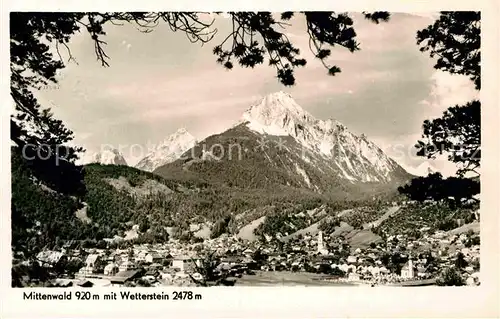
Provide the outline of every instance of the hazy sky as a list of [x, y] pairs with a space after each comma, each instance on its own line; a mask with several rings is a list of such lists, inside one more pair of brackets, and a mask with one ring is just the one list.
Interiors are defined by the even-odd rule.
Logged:
[[[184, 33], [174, 33], [166, 26], [160, 26], [151, 33], [143, 34], [130, 25], [119, 26], [107, 25], [106, 52], [111, 58], [110, 67], [104, 69], [96, 60], [92, 42], [87, 32], [75, 36], [70, 43], [70, 49], [78, 64], [71, 63], [62, 71], [58, 87], [40, 92], [41, 100], [51, 106], [57, 118], [62, 119], [75, 133], [75, 143], [84, 146], [90, 154], [99, 150], [103, 144], [110, 144], [121, 148], [129, 164], [135, 164], [141, 155], [129, 152], [132, 145], [156, 144], [182, 126], [199, 139], [223, 131], [236, 122], [244, 111], [266, 94], [279, 90], [288, 91], [304, 109], [320, 119], [334, 118], [342, 122], [355, 133], [364, 133], [403, 165], [417, 166], [423, 159], [414, 159], [408, 154], [403, 157], [397, 155], [393, 148], [410, 149], [419, 137], [423, 120], [439, 116], [446, 107], [470, 100], [475, 93], [469, 79], [436, 71], [432, 67], [434, 62], [427, 54], [419, 51], [415, 38], [416, 32], [433, 22], [432, 14], [393, 14], [390, 22], [377, 25], [363, 19], [354, 13], [356, 31], [362, 50], [353, 54], [342, 48], [334, 49], [329, 61], [343, 69], [336, 77], [327, 76], [322, 64], [314, 59], [309, 49], [303, 20], [299, 18], [292, 20], [292, 25], [287, 31], [287, 35], [301, 50], [301, 55], [309, 61], [307, 66], [296, 71], [297, 84], [290, 89], [279, 84], [273, 69], [264, 64], [252, 69], [235, 68], [231, 71], [226, 70], [215, 62], [216, 58], [211, 51], [228, 33], [230, 26], [229, 20], [219, 16], [216, 23], [218, 34], [212, 42], [204, 46], [190, 43]], [[434, 164], [442, 168], [442, 162]]]

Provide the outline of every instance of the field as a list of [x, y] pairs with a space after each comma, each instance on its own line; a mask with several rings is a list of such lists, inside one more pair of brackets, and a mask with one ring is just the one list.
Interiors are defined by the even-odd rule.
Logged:
[[477, 207], [463, 207], [456, 209], [451, 209], [447, 203], [434, 203], [432, 204], [410, 204], [402, 207], [388, 218], [374, 225], [378, 234], [382, 233], [388, 236], [392, 235], [405, 234], [411, 233], [425, 227], [431, 227], [430, 232], [438, 230], [442, 230], [447, 231], [457, 227], [458, 219], [468, 224], [472, 222], [474, 211], [478, 209]]
[[259, 271], [254, 275], [245, 275], [237, 280], [235, 285], [238, 286], [351, 286], [352, 284], [341, 282], [326, 281], [320, 280], [329, 277], [325, 275], [302, 272], [291, 272], [285, 271], [277, 272], [273, 271], [265, 272]]
[[466, 233], [471, 230], [475, 233], [479, 233], [480, 231], [480, 223], [476, 221], [473, 222], [468, 224], [466, 224], [452, 230], [448, 231], [448, 235], [454, 235], [459, 234]]
[[375, 221], [364, 224], [363, 227], [364, 229], [368, 229], [372, 227], [377, 227], [383, 222], [398, 212], [400, 208], [399, 206], [394, 206], [396, 207], [392, 207], [388, 208], [386, 212], [376, 220]]
[[257, 227], [265, 221], [266, 217], [264, 216], [253, 221], [249, 224], [245, 226], [240, 229], [238, 234], [237, 235], [238, 238], [241, 238], [247, 240], [256, 240], [256, 235], [255, 237], [254, 231]]

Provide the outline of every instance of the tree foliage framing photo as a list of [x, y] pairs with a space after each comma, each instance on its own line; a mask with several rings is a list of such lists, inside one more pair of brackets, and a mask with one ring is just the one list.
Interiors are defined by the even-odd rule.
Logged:
[[[214, 36], [219, 32], [214, 26], [215, 19], [222, 17], [222, 12], [211, 13], [179, 12], [11, 12], [9, 21], [10, 31], [10, 64], [11, 74], [10, 93], [15, 107], [10, 122], [11, 129], [12, 153], [23, 172], [35, 181], [39, 181], [60, 194], [74, 196], [81, 201], [87, 192], [84, 179], [85, 167], [74, 164], [84, 150], [81, 146], [71, 144], [75, 134], [60, 120], [56, 119], [49, 108], [40, 104], [35, 93], [51, 84], [57, 84], [60, 72], [70, 63], [77, 63], [71, 51], [71, 38], [78, 33], [87, 33], [93, 42], [96, 61], [104, 67], [110, 66], [111, 57], [106, 54], [106, 26], [130, 24], [143, 33], [153, 32], [158, 25], [163, 24], [168, 26], [172, 32], [184, 33], [190, 43], [202, 45], [213, 44], [214, 62], [229, 70], [236, 65], [251, 68], [266, 62], [276, 70], [276, 77], [284, 85], [295, 85], [294, 69], [305, 66], [307, 61], [300, 57], [300, 52], [285, 34], [293, 15], [303, 15], [307, 22], [307, 33], [310, 38], [310, 48], [327, 69], [326, 74], [334, 75], [340, 72], [340, 67], [326, 63], [332, 47], [339, 46], [353, 52], [360, 49], [350, 14], [333, 12], [285, 12], [277, 15], [267, 12], [230, 12], [226, 14], [233, 28], [221, 43], [214, 43]], [[363, 13], [365, 18], [375, 23], [389, 20], [388, 12]], [[22, 212], [18, 211], [13, 200], [12, 221], [23, 220]], [[64, 59], [63, 54], [70, 58]], [[24, 224], [19, 228], [26, 228]]]
[[[446, 195], [455, 199], [455, 204], [460, 204], [460, 200], [474, 198], [473, 196], [479, 194], [480, 183], [481, 135], [481, 101], [473, 100], [461, 105], [450, 106], [439, 119], [424, 120], [422, 138], [415, 146], [417, 150], [417, 155], [431, 159], [446, 153], [449, 161], [457, 165], [457, 176], [443, 180], [442, 176], [432, 175], [415, 179], [409, 184], [399, 188], [400, 193], [406, 194], [412, 199], [423, 200], [431, 198], [436, 199], [442, 199]], [[468, 77], [473, 83], [476, 90], [480, 90], [481, 84], [480, 70], [481, 52], [481, 17], [480, 12], [459, 11], [461, 12], [441, 12], [439, 18], [431, 25], [424, 29], [417, 32], [417, 42], [422, 52], [428, 52], [431, 58], [438, 57], [434, 68], [449, 73]]]
[[[94, 43], [94, 49], [97, 60], [104, 68], [110, 65], [110, 58], [106, 53], [105, 26], [109, 24], [120, 25], [127, 23], [134, 25], [140, 32], [152, 32], [160, 23], [167, 24], [173, 32], [184, 32], [188, 40], [194, 43], [206, 44], [212, 41], [218, 30], [212, 27], [216, 18], [222, 13], [213, 14], [190, 12], [168, 12], [98, 13], [94, 12], [78, 13], [52, 12], [14, 12], [10, 14], [11, 94], [15, 104], [15, 112], [11, 120], [11, 140], [20, 148], [30, 145], [30, 155], [47, 158], [62, 158], [71, 164], [83, 150], [81, 147], [59, 147], [73, 140], [73, 132], [64, 126], [60, 120], [55, 119], [49, 109], [41, 106], [34, 95], [32, 90], [38, 90], [51, 83], [57, 83], [58, 72], [69, 62], [76, 62], [70, 51], [70, 40], [74, 34], [86, 31]], [[294, 70], [299, 67], [304, 67], [308, 61], [300, 57], [300, 52], [286, 35], [287, 22], [295, 15], [303, 14], [306, 18], [311, 50], [327, 69], [327, 74], [334, 75], [341, 71], [339, 67], [325, 62], [331, 53], [331, 47], [341, 46], [353, 53], [360, 49], [352, 19], [347, 13], [325, 12], [285, 12], [277, 16], [267, 12], [229, 12], [228, 14], [233, 29], [221, 43], [214, 44], [213, 53], [216, 57], [215, 61], [227, 69], [232, 69], [237, 62], [241, 67], [254, 67], [267, 61], [276, 71], [276, 76], [281, 83], [288, 86], [296, 84]], [[389, 20], [389, 14], [385, 12], [364, 13], [365, 18], [376, 23]], [[67, 62], [62, 58], [61, 50], [65, 50], [69, 56]], [[55, 46], [56, 55], [51, 50], [51, 46]], [[42, 156], [38, 153], [41, 148]]]
[[[325, 68], [325, 76], [333, 76], [341, 72], [341, 67], [332, 63], [332, 48], [340, 47], [354, 53], [363, 47], [358, 42], [353, 18], [350, 14], [335, 12], [284, 12], [280, 14], [265, 12], [230, 12], [226, 14], [232, 27], [222, 42], [216, 43], [214, 38], [218, 31], [214, 26], [214, 22], [223, 13], [167, 12], [100, 13], [94, 12], [12, 12], [10, 16], [11, 94], [15, 109], [11, 119], [11, 140], [15, 146], [12, 153], [23, 162], [35, 179], [41, 180], [57, 192], [80, 195], [86, 191], [83, 181], [83, 167], [74, 164], [83, 150], [80, 146], [72, 146], [73, 132], [60, 120], [56, 119], [50, 109], [40, 104], [34, 93], [52, 83], [57, 83], [60, 71], [69, 63], [77, 63], [71, 52], [71, 38], [78, 33], [87, 33], [93, 42], [96, 59], [104, 68], [111, 65], [111, 57], [106, 54], [106, 26], [130, 24], [143, 33], [153, 32], [159, 24], [165, 24], [174, 32], [184, 33], [189, 41], [195, 44], [213, 46], [214, 62], [229, 70], [236, 66], [251, 68], [266, 64], [275, 70], [277, 81], [287, 86], [300, 84], [294, 72], [298, 68], [307, 67], [307, 63], [294, 43], [286, 36], [292, 17], [300, 15], [305, 18], [310, 50]], [[475, 12], [443, 12], [434, 24], [416, 33], [417, 41], [423, 51], [438, 59], [434, 68], [441, 70], [470, 77], [479, 91], [480, 87], [480, 14]], [[432, 158], [443, 152], [451, 153], [450, 160], [462, 166], [459, 175], [477, 171], [480, 163], [480, 101], [472, 101], [462, 106], [450, 106], [442, 118], [426, 121], [424, 125], [423, 141], [419, 142], [420, 155]], [[363, 17], [375, 23], [390, 21], [390, 14], [386, 12], [364, 12]], [[454, 150], [458, 145], [472, 147], [459, 152]], [[69, 58], [64, 60], [63, 51]], [[17, 213], [14, 205], [12, 215]]]
[[[417, 42], [422, 52], [429, 52], [430, 57], [438, 57], [435, 69], [455, 74], [469, 77], [475, 86], [476, 90], [480, 90], [481, 32], [480, 23], [481, 17], [479, 12], [441, 12], [440, 16], [433, 25], [417, 32]], [[474, 100], [462, 105], [449, 106], [440, 118], [424, 121], [422, 139], [416, 146], [419, 150], [418, 155], [434, 159], [437, 154], [449, 153], [448, 159], [454, 163], [459, 164], [460, 168], [456, 173], [462, 177], [467, 173], [480, 174], [477, 170], [480, 166], [481, 150], [480, 151], [481, 133], [480, 125], [481, 121], [481, 101]]]

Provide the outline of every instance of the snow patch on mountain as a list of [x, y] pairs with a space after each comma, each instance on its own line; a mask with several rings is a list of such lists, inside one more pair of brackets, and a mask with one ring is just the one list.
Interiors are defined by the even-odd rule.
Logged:
[[253, 130], [259, 133], [277, 136], [285, 136], [289, 135], [290, 131], [294, 129], [294, 118], [308, 116], [308, 115], [291, 97], [290, 95], [283, 92], [278, 92], [273, 94], [268, 95], [262, 99], [261, 103], [247, 110], [243, 115], [243, 120], [248, 121], [248, 127]]
[[305, 171], [305, 170], [300, 167], [297, 163], [294, 163], [296, 171], [302, 176], [305, 182], [310, 189], [312, 185], [309, 177]]
[[195, 146], [196, 140], [185, 128], [181, 128], [173, 134], [169, 136], [161, 143], [143, 158], [138, 163], [135, 167], [139, 169], [152, 172], [159, 167], [172, 162], [178, 159], [188, 150]]
[[96, 154], [95, 154], [93, 162], [105, 165], [127, 165], [127, 163], [123, 155], [116, 149], [107, 149], [109, 150], [104, 150]]
[[337, 166], [340, 168], [340, 169], [343, 175], [343, 177], [347, 179], [352, 182], [356, 181], [356, 179], [352, 176], [348, 174], [344, 168], [340, 165]]
[[413, 175], [418, 176], [429, 176], [427, 175], [440, 171], [435, 167], [428, 161], [425, 161], [416, 167], [405, 167], [408, 172]]
[[317, 155], [332, 161], [332, 164], [338, 166], [339, 174], [350, 181], [373, 182], [390, 182], [390, 173], [400, 166], [391, 159], [376, 145], [367, 139], [365, 135], [358, 136], [352, 133], [341, 123], [334, 119], [318, 120], [298, 105], [289, 94], [282, 92], [277, 92], [264, 97], [261, 102], [249, 108], [242, 116], [242, 120], [249, 129], [261, 134], [280, 136], [290, 136], [302, 145], [304, 151]]

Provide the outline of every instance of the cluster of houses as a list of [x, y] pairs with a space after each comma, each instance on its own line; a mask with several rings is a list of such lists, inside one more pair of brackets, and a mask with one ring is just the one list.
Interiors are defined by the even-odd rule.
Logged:
[[[433, 284], [437, 275], [444, 269], [453, 267], [458, 253], [462, 253], [468, 265], [462, 269], [462, 276], [467, 280], [467, 284], [474, 285], [479, 284], [479, 244], [468, 247], [464, 247], [471, 236], [464, 233], [457, 235], [439, 231], [434, 234], [430, 234], [419, 239], [411, 239], [404, 235], [390, 236], [383, 242], [375, 243], [364, 248], [351, 248], [339, 237], [324, 239], [321, 231], [316, 237], [309, 235], [303, 236], [300, 241], [294, 243], [291, 248], [286, 254], [277, 255], [270, 255], [267, 264], [262, 266], [262, 270], [274, 271], [279, 270], [306, 271], [325, 271], [325, 265], [330, 267], [333, 273], [339, 275], [338, 280], [358, 282], [366, 281], [378, 284], [420, 282], [424, 284]], [[388, 268], [383, 259], [396, 253], [400, 260], [404, 261], [399, 270]], [[435, 261], [431, 265], [428, 259], [431, 258]], [[330, 245], [325, 245], [326, 240]], [[425, 253], [431, 253], [430, 257]]]
[[83, 266], [74, 274], [67, 274], [66, 280], [55, 281], [67, 287], [69, 279], [73, 278], [75, 283], [87, 282], [91, 285], [108, 286], [136, 285], [140, 281], [143, 285], [152, 286], [156, 286], [169, 284], [187, 284], [183, 281], [189, 282], [189, 274], [193, 274], [197, 277], [196, 273], [193, 270], [197, 261], [195, 257], [184, 256], [180, 255], [174, 257], [166, 249], [151, 249], [146, 247], [128, 249], [111, 251], [100, 249], [91, 249], [83, 251], [45, 251], [39, 254], [37, 257], [41, 264], [47, 267], [55, 267], [59, 263], [70, 260], [76, 259], [82, 261], [82, 256], [86, 256], [83, 261]]
[[[60, 251], [44, 251], [37, 256], [39, 263], [44, 266], [51, 267], [63, 260], [80, 259], [83, 265], [76, 274], [68, 274], [68, 278], [72, 277], [80, 283], [108, 286], [131, 286], [192, 285], [204, 279], [197, 269], [201, 261], [199, 257], [209, 251], [220, 257], [216, 271], [228, 273], [232, 276], [237, 277], [245, 273], [250, 274], [255, 270], [266, 271], [301, 271], [323, 273], [342, 281], [379, 283], [380, 284], [432, 279], [440, 270], [453, 265], [457, 253], [461, 251], [468, 265], [462, 270], [468, 284], [474, 285], [479, 283], [478, 265], [479, 255], [479, 245], [465, 245], [470, 238], [467, 234], [453, 235], [443, 232], [436, 232], [417, 240], [401, 235], [388, 237], [385, 242], [380, 242], [367, 247], [354, 249], [348, 246], [342, 237], [329, 238], [320, 231], [317, 236], [307, 235], [289, 244], [285, 248], [275, 241], [266, 242], [246, 241], [225, 234], [215, 239], [207, 239], [202, 243], [188, 244], [173, 240], [166, 243], [137, 245], [131, 248], [111, 250], [103, 249], [70, 250]], [[397, 273], [383, 262], [383, 256], [397, 252], [404, 262]], [[418, 253], [424, 250], [431, 251], [435, 262], [433, 268], [429, 267], [427, 257]]]

